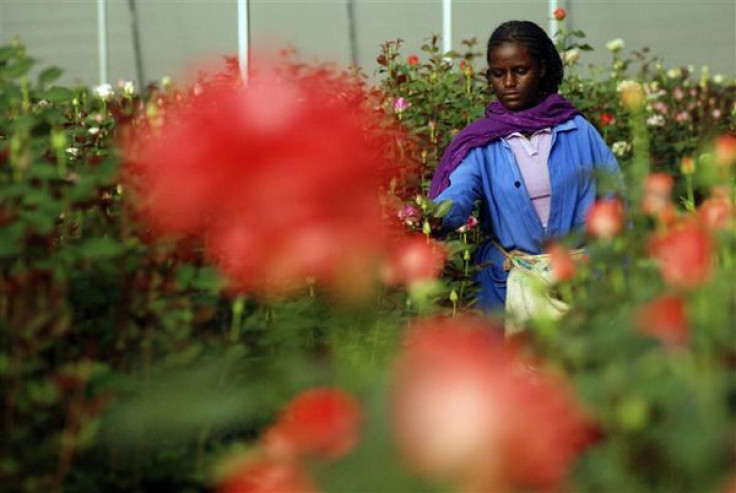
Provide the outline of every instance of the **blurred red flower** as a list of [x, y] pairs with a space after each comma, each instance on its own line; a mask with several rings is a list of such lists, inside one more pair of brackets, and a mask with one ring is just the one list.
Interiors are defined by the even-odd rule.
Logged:
[[609, 113], [605, 112], [607, 113], [602, 113], [600, 116], [600, 122], [602, 126], [607, 126], [611, 125], [615, 122], [615, 118], [613, 114]]
[[413, 54], [407, 57], [407, 61], [408, 65], [413, 66], [415, 66], [419, 64], [419, 58], [417, 55]]
[[302, 393], [286, 406], [275, 425], [266, 432], [262, 439], [263, 447], [271, 457], [284, 460], [308, 456], [313, 456], [332, 460], [341, 458], [354, 448], [359, 439], [359, 428], [362, 417], [359, 403], [350, 395], [340, 390], [328, 388], [315, 388]]
[[412, 235], [398, 241], [394, 248], [383, 269], [383, 281], [390, 285], [409, 285], [416, 282], [421, 282], [436, 279], [442, 271], [446, 257], [446, 253], [443, 245], [427, 238], [422, 235]]
[[570, 252], [566, 247], [557, 243], [553, 243], [546, 248], [545, 252], [550, 258], [552, 279], [556, 282], [568, 281], [574, 277], [576, 270], [576, 265]]
[[215, 85], [169, 109], [161, 127], [133, 129], [133, 137], [125, 143], [127, 180], [142, 199], [145, 215], [158, 235], [195, 235], [206, 239], [207, 255], [232, 279], [234, 288], [268, 294], [279, 294], [303, 284], [305, 276], [330, 284], [357, 271], [371, 273], [388, 246], [390, 235], [383, 220], [378, 191], [395, 173], [396, 165], [386, 160], [385, 144], [390, 141], [378, 113], [365, 110], [363, 90], [347, 82], [339, 84], [314, 77], [297, 82], [283, 80], [274, 84], [270, 73], [260, 80], [256, 78], [247, 89], [231, 84]]
[[639, 331], [643, 334], [659, 338], [667, 347], [676, 347], [686, 345], [689, 339], [690, 331], [690, 326], [687, 316], [685, 302], [681, 297], [673, 295], [660, 297], [640, 307], [636, 315], [636, 323]]
[[568, 469], [578, 454], [594, 437], [592, 424], [566, 383], [535, 370], [522, 359], [518, 347], [504, 344], [501, 327], [479, 319], [461, 317], [450, 319], [429, 319], [417, 322], [409, 331], [394, 371], [392, 391], [392, 421], [399, 450], [414, 471], [432, 478], [450, 481], [463, 490], [505, 491], [526, 488], [555, 488], [563, 481]]
[[645, 179], [643, 186], [643, 192], [641, 205], [644, 213], [653, 216], [667, 218], [674, 215], [674, 206], [671, 200], [671, 192], [674, 182], [672, 176], [663, 172], [649, 174]]
[[690, 219], [668, 230], [654, 235], [650, 238], [649, 248], [650, 256], [658, 263], [660, 272], [664, 281], [672, 286], [688, 288], [697, 287], [708, 280], [712, 270], [714, 244], [708, 232]]
[[312, 479], [299, 464], [292, 462], [283, 462], [260, 459], [250, 459], [230, 466], [225, 478], [219, 485], [218, 492], [223, 493], [317, 493], [318, 490]]
[[566, 17], [566, 12], [563, 8], [559, 7], [558, 8], [554, 10], [553, 14], [556, 20], [561, 21]]
[[624, 214], [622, 203], [619, 199], [604, 199], [597, 201], [591, 206], [586, 215], [585, 223], [587, 232], [593, 236], [601, 238], [610, 238], [621, 232], [623, 228]]
[[729, 134], [723, 134], [716, 138], [714, 144], [714, 150], [717, 163], [722, 166], [727, 167], [736, 164], [736, 136]]
[[712, 231], [722, 230], [728, 227], [733, 222], [734, 208], [733, 204], [728, 196], [714, 196], [703, 201], [698, 208], [697, 213], [699, 219], [705, 227]]

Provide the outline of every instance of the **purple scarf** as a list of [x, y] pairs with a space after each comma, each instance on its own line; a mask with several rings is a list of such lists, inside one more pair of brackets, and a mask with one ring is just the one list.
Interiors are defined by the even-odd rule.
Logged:
[[462, 130], [452, 141], [446, 149], [435, 171], [429, 191], [429, 196], [432, 200], [450, 185], [449, 176], [455, 170], [472, 149], [486, 145], [495, 140], [515, 132], [532, 132], [557, 125], [581, 113], [566, 99], [556, 93], [548, 96], [540, 103], [533, 107], [520, 111], [514, 112], [505, 108], [498, 102], [493, 102], [486, 107], [486, 116], [475, 121]]

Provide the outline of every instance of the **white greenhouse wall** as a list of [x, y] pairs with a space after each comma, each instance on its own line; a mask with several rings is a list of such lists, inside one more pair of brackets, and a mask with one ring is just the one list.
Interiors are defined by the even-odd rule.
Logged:
[[[595, 52], [583, 55], [583, 64], [606, 62], [610, 56], [603, 47], [608, 40], [618, 37], [625, 39], [627, 51], [648, 46], [653, 53], [664, 58], [665, 65], [710, 65], [711, 72], [733, 77], [736, 72], [736, 0], [558, 0], [568, 11], [567, 27], [584, 30]], [[137, 0], [144, 75], [148, 81], [166, 76], [180, 77], [203, 61], [220, 64], [224, 54], [237, 55], [237, 5], [236, 0]], [[7, 44], [16, 35], [44, 66], [54, 64], [65, 69], [64, 83], [96, 84], [98, 80], [97, 25], [97, 0], [0, 0], [0, 43]], [[350, 59], [349, 30], [347, 0], [250, 0], [251, 45], [260, 56], [272, 56], [278, 48], [291, 45], [297, 48], [305, 61], [318, 60], [346, 64]], [[423, 39], [441, 31], [441, 0], [354, 0], [359, 61], [369, 75], [376, 68], [375, 59], [382, 42], [399, 38], [405, 41], [403, 53], [418, 53]], [[546, 28], [550, 17], [547, 0], [453, 0], [453, 47], [459, 47], [460, 40], [477, 37], [482, 48], [493, 27], [508, 19], [529, 19]], [[109, 80], [135, 79], [136, 74], [128, 0], [108, 0]]]

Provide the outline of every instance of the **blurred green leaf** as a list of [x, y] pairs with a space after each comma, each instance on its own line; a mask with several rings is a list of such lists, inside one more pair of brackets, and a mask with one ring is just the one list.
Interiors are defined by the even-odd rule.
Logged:
[[71, 102], [74, 97], [74, 92], [71, 90], [66, 88], [54, 86], [46, 90], [39, 93], [39, 97], [47, 100], [53, 103], [60, 103]]
[[45, 87], [47, 86], [59, 78], [63, 73], [61, 69], [57, 67], [50, 67], [41, 71], [38, 77], [38, 85], [41, 87]]
[[108, 237], [99, 237], [97, 238], [90, 238], [80, 244], [78, 248], [81, 256], [92, 259], [107, 259], [117, 257], [123, 254], [125, 250], [125, 246], [120, 242]]
[[6, 61], [18, 56], [19, 50], [16, 46], [0, 46], [0, 62]]
[[35, 63], [35, 60], [31, 58], [22, 58], [9, 64], [4, 67], [0, 68], [0, 79], [6, 78], [9, 79], [15, 79], [26, 75]]

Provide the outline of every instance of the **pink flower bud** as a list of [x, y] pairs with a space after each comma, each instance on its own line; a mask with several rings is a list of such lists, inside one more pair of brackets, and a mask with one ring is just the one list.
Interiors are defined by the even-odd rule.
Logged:
[[411, 107], [411, 103], [407, 99], [403, 97], [399, 97], [394, 99], [393, 104], [394, 111], [399, 114], [403, 113], [406, 110]]

